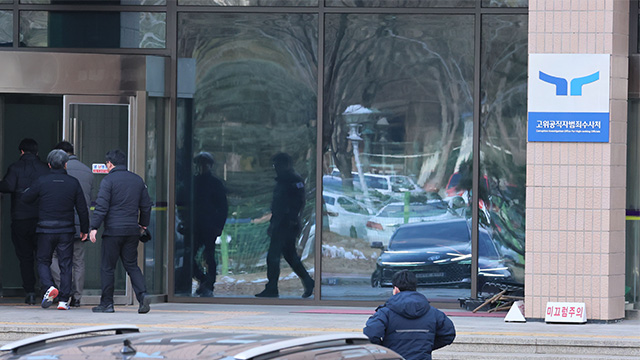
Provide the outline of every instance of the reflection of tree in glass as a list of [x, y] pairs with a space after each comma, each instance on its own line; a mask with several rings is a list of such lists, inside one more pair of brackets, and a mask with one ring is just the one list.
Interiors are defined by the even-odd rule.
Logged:
[[285, 151], [293, 156], [295, 169], [305, 178], [307, 186], [307, 205], [302, 215], [306, 222], [313, 216], [315, 185], [315, 131], [317, 112], [317, 14], [226, 14], [180, 13], [179, 20], [178, 57], [195, 59], [195, 89], [189, 121], [192, 133], [184, 135], [193, 139], [192, 149], [210, 149], [220, 164], [217, 175], [225, 179], [229, 193], [230, 213], [224, 232], [231, 237], [229, 267], [238, 271], [249, 271], [258, 264], [267, 244], [266, 233], [275, 174], [270, 158], [274, 153]]
[[506, 167], [523, 166], [526, 162], [526, 91], [527, 69], [527, 18], [523, 15], [485, 17], [485, 31], [483, 35], [482, 76], [482, 105], [481, 109], [483, 145], [489, 145], [483, 149], [485, 156], [490, 154], [495, 161], [504, 163]]
[[[273, 185], [271, 180], [274, 176], [269, 158], [272, 154], [285, 149], [295, 159], [305, 161], [295, 167], [306, 178], [311, 180], [314, 167], [313, 149], [315, 144], [317, 41], [316, 16], [305, 14], [245, 14], [241, 15], [203, 14], [189, 14], [180, 18], [189, 25], [181, 27], [178, 56], [197, 58], [195, 104], [193, 124], [194, 148], [211, 148], [218, 152], [226, 165], [230, 193], [235, 196], [248, 197], [270, 195]], [[267, 200], [255, 210], [255, 218], [269, 209]]]
[[318, 0], [180, 0], [180, 5], [209, 5], [232, 6], [318, 6]]
[[360, 7], [413, 7], [417, 8], [438, 7], [473, 7], [476, 0], [326, 0], [326, 6], [337, 6]]
[[[483, 17], [482, 92], [481, 121], [481, 173], [488, 177], [490, 184], [489, 189], [491, 225], [494, 231], [494, 237], [507, 252], [506, 256], [514, 260], [514, 265], [519, 268], [524, 267], [525, 230], [526, 125], [527, 37], [527, 15], [497, 15]], [[522, 271], [514, 271], [516, 278]]]
[[389, 119], [388, 140], [396, 156], [400, 157], [399, 170], [405, 174], [426, 173], [426, 181], [442, 185], [453, 170], [444, 167], [454, 148], [461, 145], [463, 114], [472, 112], [473, 42], [473, 22], [471, 16], [355, 15], [327, 15], [326, 28], [326, 59], [324, 105], [325, 124], [323, 138], [324, 151], [329, 151], [341, 174], [351, 174], [351, 160], [350, 142], [346, 139], [348, 128], [341, 114], [350, 105], [357, 104], [377, 110]]

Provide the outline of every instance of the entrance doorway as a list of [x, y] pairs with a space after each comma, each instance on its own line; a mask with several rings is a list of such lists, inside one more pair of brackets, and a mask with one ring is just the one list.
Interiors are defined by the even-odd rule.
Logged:
[[[44, 162], [49, 151], [62, 139], [70, 141], [74, 146], [75, 152], [81, 162], [90, 167], [94, 164], [103, 165], [106, 151], [117, 148], [129, 154], [129, 130], [131, 122], [131, 108], [135, 97], [91, 96], [71, 96], [7, 94], [0, 96], [0, 124], [2, 131], [0, 142], [2, 153], [0, 167], [4, 176], [8, 166], [19, 158], [18, 145], [22, 138], [34, 138], [39, 143], [39, 156]], [[3, 194], [0, 210], [0, 260], [0, 294], [5, 297], [23, 296], [20, 273], [15, 271], [19, 266], [11, 240], [10, 194]], [[101, 290], [100, 275], [100, 264], [101, 254], [100, 245], [102, 228], [100, 229], [97, 244], [88, 243], [85, 248], [86, 276], [82, 303], [88, 305], [98, 303]], [[116, 304], [132, 304], [132, 292], [123, 266], [119, 263], [115, 275], [115, 293], [114, 300]], [[106, 174], [95, 173], [92, 200], [96, 200], [99, 183]]]
[[[19, 158], [18, 145], [22, 138], [29, 137], [36, 139], [40, 146], [40, 156], [43, 160], [54, 145], [63, 139], [71, 142], [80, 160], [88, 166], [104, 164], [105, 152], [117, 148], [128, 154], [128, 169], [146, 180], [153, 203], [151, 226], [153, 239], [139, 248], [139, 265], [144, 271], [148, 294], [159, 297], [160, 301], [166, 300], [166, 278], [169, 218], [167, 213], [168, 181], [167, 120], [169, 104], [164, 76], [170, 59], [156, 56], [2, 51], [0, 55], [0, 123], [0, 176], [4, 175], [8, 166]], [[18, 298], [24, 296], [19, 268], [11, 238], [10, 195], [3, 195], [0, 204], [0, 297]], [[100, 291], [100, 243], [86, 245], [86, 277], [82, 304], [89, 305], [98, 303]], [[122, 265], [117, 265], [115, 304], [132, 304], [133, 297]], [[96, 198], [99, 184], [104, 175], [96, 174], [92, 199]]]
[[[20, 155], [18, 148], [20, 141], [25, 138], [32, 138], [38, 142], [40, 159], [46, 162], [46, 157], [49, 151], [60, 141], [62, 132], [62, 96], [46, 95], [0, 94], [0, 168], [1, 176], [4, 176], [9, 165], [19, 159]], [[2, 194], [0, 209], [0, 295], [4, 297], [23, 296], [22, 281], [20, 274], [18, 261], [11, 238], [11, 207], [10, 194]]]
[[[135, 97], [103, 96], [64, 96], [63, 135], [74, 144], [75, 152], [81, 162], [92, 168], [96, 165], [98, 170], [94, 171], [94, 184], [91, 196], [92, 203], [91, 208], [92, 213], [100, 182], [107, 175], [98, 169], [105, 163], [104, 157], [107, 151], [114, 149], [119, 149], [129, 155], [129, 129], [131, 125], [132, 114], [131, 110]], [[100, 276], [101, 242], [103, 228], [98, 230], [98, 241], [94, 244], [88, 244], [85, 248], [86, 273], [85, 278], [85, 294], [83, 294], [83, 304], [98, 304], [101, 287]], [[123, 265], [119, 262], [115, 272], [115, 285], [114, 300], [115, 304], [130, 304], [132, 300], [132, 292]], [[128, 169], [133, 168], [129, 162]]]

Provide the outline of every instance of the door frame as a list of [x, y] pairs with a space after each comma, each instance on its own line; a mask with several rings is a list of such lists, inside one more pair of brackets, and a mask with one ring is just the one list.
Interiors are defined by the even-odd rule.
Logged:
[[[63, 138], [68, 140], [75, 144], [80, 144], [77, 118], [72, 117], [71, 105], [103, 105], [128, 106], [127, 135], [127, 169], [144, 178], [145, 173], [144, 158], [144, 151], [145, 138], [144, 131], [146, 118], [144, 113], [146, 96], [145, 92], [138, 92], [137, 96], [89, 95], [63, 95], [63, 113], [62, 130]], [[133, 304], [135, 298], [130, 279], [127, 273], [126, 280], [125, 295], [114, 295], [114, 303], [118, 305], [128, 305]], [[83, 303], [88, 304], [100, 304], [100, 295], [83, 295]], [[138, 249], [138, 265], [144, 272], [144, 246], [140, 243]]]
[[[168, 77], [171, 60], [168, 56], [130, 54], [72, 53], [49, 51], [0, 51], [0, 94], [53, 94], [68, 97], [70, 101], [89, 101], [93, 103], [107, 101], [111, 97], [125, 99], [129, 106], [129, 122], [128, 157], [129, 169], [144, 178], [146, 170], [145, 150], [146, 146], [146, 117], [147, 95], [168, 97], [172, 92]], [[138, 264], [144, 272], [144, 252], [141, 246], [139, 250]], [[63, 138], [68, 138], [69, 126], [65, 127], [63, 118]], [[63, 103], [64, 118], [68, 117], [68, 103]], [[173, 228], [172, 212], [168, 217], [168, 227]], [[173, 242], [172, 232], [168, 232], [169, 244]], [[4, 289], [0, 278], [0, 293]], [[171, 275], [165, 274], [164, 282]], [[169, 188], [169, 199], [173, 196]], [[133, 296], [130, 302], [135, 301]]]

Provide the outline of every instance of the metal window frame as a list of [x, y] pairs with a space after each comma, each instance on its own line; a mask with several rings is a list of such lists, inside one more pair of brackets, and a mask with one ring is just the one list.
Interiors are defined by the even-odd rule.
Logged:
[[[473, 181], [472, 188], [473, 196], [472, 263], [472, 274], [471, 296], [477, 297], [478, 197], [480, 169], [480, 114], [482, 15], [513, 14], [528, 15], [528, 8], [487, 7], [483, 8], [479, 0], [474, 7], [446, 8], [377, 8], [325, 7], [324, 1], [320, 0], [318, 6], [293, 7], [221, 6], [206, 6], [178, 5], [176, 1], [167, 1], [167, 5], [151, 6], [129, 5], [44, 5], [20, 4], [17, 0], [12, 4], [0, 5], [0, 10], [13, 10], [13, 46], [1, 50], [39, 52], [52, 52], [53, 48], [19, 48], [19, 12], [24, 10], [41, 11], [117, 11], [166, 12], [166, 49], [142, 49], [56, 48], [55, 52], [115, 54], [137, 54], [166, 56], [170, 58], [168, 82], [170, 91], [168, 95], [167, 151], [169, 160], [167, 178], [167, 199], [170, 204], [175, 204], [176, 146], [175, 132], [177, 112], [177, 57], [178, 13], [305, 13], [318, 15], [317, 121], [316, 134], [316, 184], [322, 185], [322, 148], [324, 85], [324, 23], [326, 14], [411, 14], [474, 15], [474, 95], [473, 120], [474, 124], [473, 137]], [[322, 241], [315, 241], [315, 274], [316, 286], [314, 299], [266, 299], [244, 298], [197, 298], [174, 296], [174, 232], [170, 230], [168, 234], [166, 288], [168, 301], [175, 302], [253, 304], [287, 305], [370, 306], [379, 301], [365, 301], [323, 300], [321, 293], [322, 260], [321, 255]], [[316, 191], [316, 224], [321, 222], [321, 191]], [[171, 205], [167, 212], [169, 229], [175, 229], [175, 208]], [[437, 306], [446, 307], [455, 306], [453, 302], [432, 303]], [[316, 239], [321, 239], [322, 226], [316, 226], [315, 233]], [[637, 31], [632, 33], [636, 42], [633, 49], [637, 49]], [[636, 5], [634, 13], [638, 12], [638, 0], [630, 0]], [[634, 20], [637, 26], [637, 15]]]

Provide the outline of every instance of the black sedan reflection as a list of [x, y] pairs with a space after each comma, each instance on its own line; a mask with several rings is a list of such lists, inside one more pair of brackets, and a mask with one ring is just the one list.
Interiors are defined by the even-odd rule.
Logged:
[[[371, 286], [376, 287], [391, 286], [391, 278], [395, 272], [406, 269], [415, 272], [419, 285], [426, 286], [469, 286], [471, 279], [471, 237], [470, 220], [461, 218], [452, 220], [408, 224], [400, 226], [390, 239], [388, 249], [384, 249], [377, 261], [376, 268], [371, 277]], [[478, 264], [479, 268], [478, 273], [479, 287], [487, 281], [496, 282], [509, 282], [512, 277], [488, 231], [481, 226], [479, 233]], [[374, 243], [372, 247], [384, 248], [381, 243]]]

